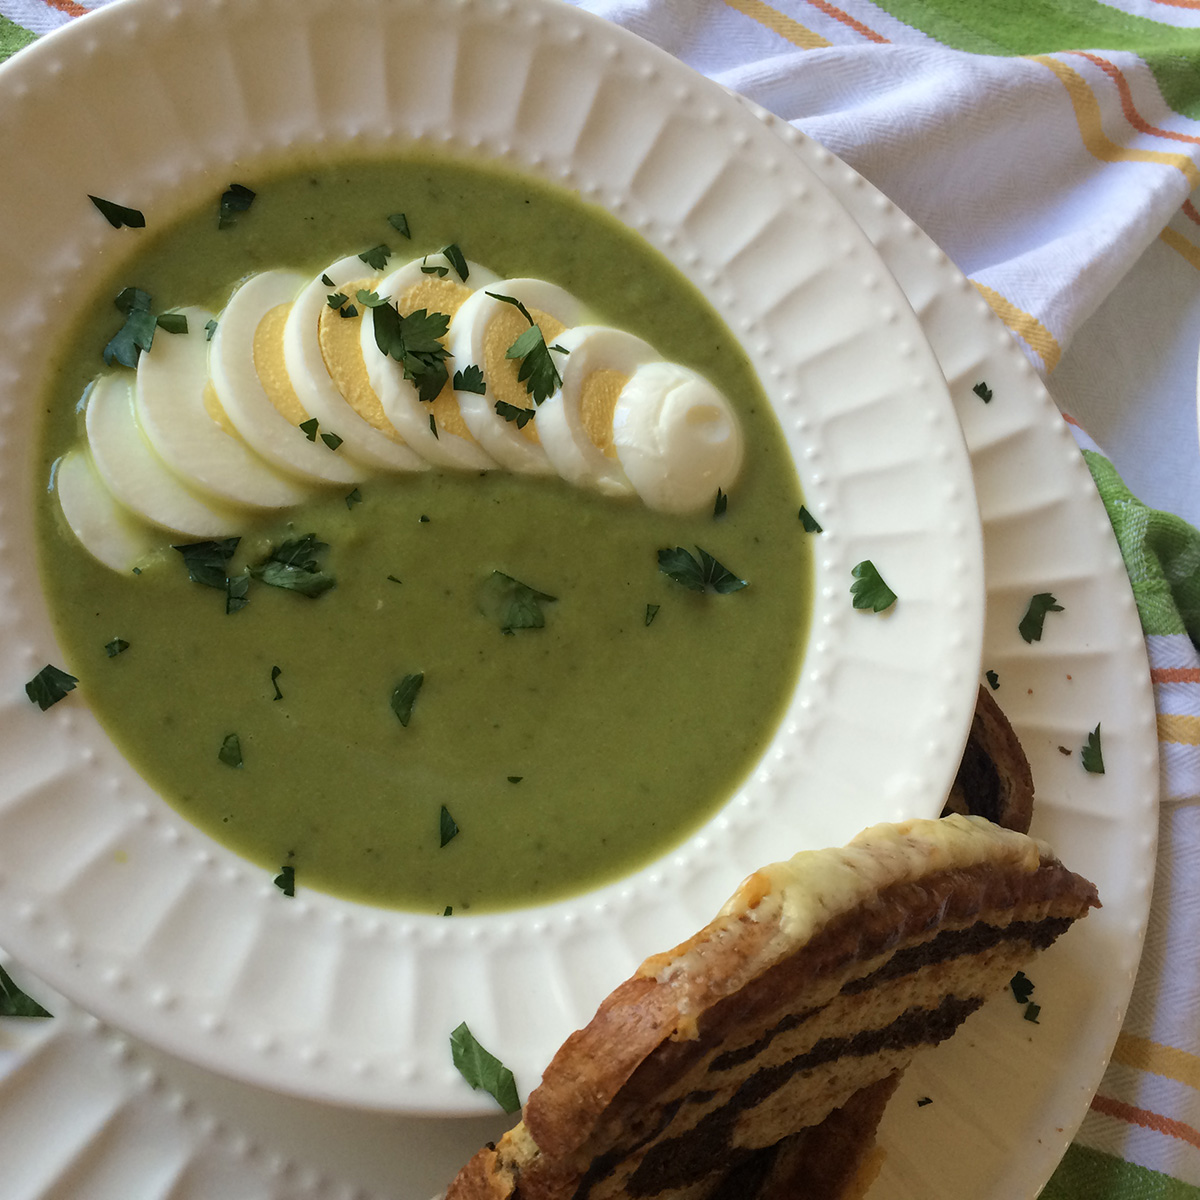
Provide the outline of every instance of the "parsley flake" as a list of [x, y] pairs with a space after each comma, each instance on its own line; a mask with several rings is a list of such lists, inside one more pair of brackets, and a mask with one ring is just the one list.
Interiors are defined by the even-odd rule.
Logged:
[[855, 581], [851, 586], [852, 602], [854, 608], [862, 610], [871, 610], [877, 613], [888, 609], [897, 601], [897, 596], [885, 582], [877, 569], [870, 560], [864, 560], [856, 565], [851, 571]]
[[457, 244], [452, 243], [443, 248], [442, 253], [450, 263], [462, 281], [466, 282], [469, 274], [469, 270], [466, 260]]
[[411, 240], [411, 234], [405, 213], [395, 213], [388, 216], [387, 221], [400, 235]]
[[443, 917], [448, 917], [453, 915], [453, 907], [449, 905], [446, 905], [443, 912]]
[[243, 185], [236, 183], [231, 183], [228, 189], [221, 197], [219, 206], [218, 229], [227, 229], [236, 224], [237, 216], [249, 209], [255, 197], [256, 193]]
[[315, 442], [317, 431], [319, 427], [318, 419], [314, 417], [300, 423], [298, 427], [303, 431], [307, 439], [311, 442]]
[[391, 697], [391, 707], [402, 727], [407, 727], [411, 718], [413, 706], [423, 684], [424, 676], [422, 672], [405, 676], [394, 690]]
[[806, 533], [823, 533], [823, 528], [806, 508], [803, 504], [799, 510], [799, 519], [802, 525], [803, 529]]
[[450, 356], [441, 340], [446, 335], [450, 319], [447, 314], [420, 309], [402, 317], [394, 306], [387, 304], [374, 309], [374, 333], [376, 344], [381, 352], [394, 358], [404, 366], [404, 378], [416, 384], [419, 400], [430, 402], [435, 399], [448, 379], [448, 373], [444, 360]]
[[389, 302], [390, 297], [380, 297], [377, 291], [369, 291], [365, 289], [358, 289], [356, 293], [356, 298], [361, 306], [368, 308], [377, 308]]
[[993, 670], [989, 670], [984, 673], [988, 683], [993, 690], [997, 690], [1000, 686], [999, 675]]
[[206, 341], [211, 341], [218, 327], [218, 323], [215, 318], [208, 321], [205, 326]]
[[924, 1107], [933, 1103], [932, 1098], [927, 1096], [917, 1099], [917, 1107]]
[[1049, 593], [1038, 593], [1031, 597], [1027, 609], [1018, 626], [1018, 631], [1025, 642], [1030, 643], [1041, 640], [1046, 613], [1064, 611], [1063, 607], [1057, 604], [1054, 596]]
[[121, 205], [111, 201], [89, 194], [88, 197], [113, 228], [127, 227], [132, 228], [144, 228], [146, 224], [144, 214], [139, 210]]
[[724, 515], [727, 511], [728, 497], [719, 486], [715, 498], [713, 513], [713, 518], [716, 519]]
[[494, 406], [494, 410], [508, 422], [515, 422], [519, 431], [536, 416], [536, 409], [516, 406], [503, 401], [497, 401]]
[[188, 331], [188, 323], [186, 314], [178, 313], [163, 313], [156, 318], [156, 326], [173, 335], [186, 335]]
[[151, 310], [151, 298], [147, 293], [135, 287], [126, 287], [118, 294], [114, 302], [117, 309], [125, 315], [125, 322], [104, 348], [102, 354], [105, 364], [111, 366], [114, 361], [132, 369], [137, 367], [140, 352], [151, 350], [157, 321]]
[[243, 759], [239, 736], [235, 733], [229, 733], [223, 740], [217, 756], [220, 762], [232, 768], [241, 768], [243, 764]]
[[336, 451], [343, 442], [342, 438], [334, 433], [330, 432], [320, 434], [321, 439], [327, 446], [331, 450]]
[[435, 416], [432, 412], [429, 415], [429, 427], [434, 438], [440, 440]]
[[1026, 1007], [1023, 1016], [1025, 1020], [1034, 1023], [1040, 1023], [1038, 1019], [1042, 1007], [1035, 1003], [1031, 1002]]
[[972, 388], [973, 393], [979, 397], [985, 403], [990, 403], [993, 397], [993, 391], [987, 386], [986, 382], [981, 381]]
[[522, 781], [523, 776], [510, 775], [506, 777], [508, 782], [512, 784], [516, 784]]
[[647, 627], [653, 622], [660, 608], [660, 605], [647, 603], [645, 611], [645, 618], [644, 622]]
[[316, 557], [329, 546], [319, 541], [312, 532], [299, 538], [286, 541], [276, 548], [266, 560], [250, 569], [253, 576], [268, 585], [297, 592], [309, 598], [316, 598], [335, 586], [336, 580], [321, 569]]
[[106, 654], [109, 658], [113, 658], [122, 653], [129, 648], [130, 642], [118, 637], [113, 639], [108, 643], [104, 647]]
[[444, 848], [459, 832], [459, 828], [445, 805], [440, 806], [439, 823], [440, 847]]
[[493, 1096], [506, 1113], [514, 1113], [521, 1107], [513, 1073], [479, 1043], [464, 1021], [451, 1033], [450, 1038], [453, 1064], [470, 1086], [476, 1090], [481, 1088]]
[[506, 358], [522, 360], [518, 373], [518, 381], [526, 383], [526, 392], [533, 397], [535, 405], [539, 405], [561, 387], [562, 381], [541, 330], [524, 304], [516, 298], [496, 293], [486, 292], [493, 299], [515, 306], [525, 316], [530, 326], [511, 344], [506, 352]]
[[1014, 998], [1018, 1003], [1023, 1004], [1028, 1002], [1034, 989], [1034, 984], [1022, 971], [1018, 971], [1010, 980], [1010, 985]]
[[295, 897], [295, 868], [291, 865], [285, 865], [280, 868], [280, 873], [274, 878], [273, 883], [286, 897]]
[[710, 591], [720, 594], [729, 594], [747, 587], [748, 582], [739, 578], [707, 552], [698, 546], [699, 561], [682, 547], [660, 549], [657, 556], [660, 571], [691, 590], [702, 592]]
[[452, 385], [455, 390], [482, 395], [486, 395], [486, 385], [482, 371], [479, 366], [472, 364], [456, 372], [453, 378]]
[[230, 615], [241, 610], [249, 603], [248, 596], [250, 581], [250, 573], [244, 572], [237, 576], [231, 577], [226, 580], [226, 614]]
[[321, 280], [322, 284], [328, 287], [331, 287], [335, 286], [332, 279], [326, 274], [324, 272], [321, 276]]
[[517, 629], [543, 628], [546, 622], [541, 604], [556, 601], [556, 597], [538, 591], [500, 571], [494, 570], [480, 591], [479, 608], [484, 616], [498, 623], [502, 632], [508, 634]]
[[270, 678], [275, 694], [272, 701], [282, 700], [283, 696], [281, 690], [279, 689], [277, 681], [282, 673], [281, 668], [276, 665], [271, 668]]
[[1081, 751], [1081, 759], [1084, 769], [1090, 773], [1105, 774], [1101, 742], [1100, 723], [1092, 732], [1088, 734], [1086, 743]]
[[227, 590], [227, 566], [240, 540], [237, 536], [219, 541], [209, 540], [172, 546], [182, 557], [191, 581], [221, 590]]
[[357, 504], [362, 503], [362, 497], [360, 489], [356, 487], [345, 497], [345, 502], [348, 509], [352, 509]]
[[359, 254], [358, 257], [366, 264], [376, 271], [381, 271], [385, 269], [392, 252], [386, 244], [380, 244]]
[[53, 1014], [40, 1005], [21, 989], [16, 984], [3, 966], [0, 966], [0, 1017], [52, 1018]]
[[358, 310], [354, 305], [351, 304], [337, 310], [340, 318], [347, 319], [351, 319], [355, 318], [359, 315]]
[[62, 699], [78, 684], [78, 678], [48, 663], [25, 686], [26, 693], [31, 702], [37, 704], [41, 711], [45, 711]]
[[346, 304], [348, 297], [345, 293], [339, 291], [331, 294], [327, 294], [327, 303], [330, 308], [335, 309], [339, 309]]
[[421, 268], [422, 274], [435, 275], [442, 279], [449, 274], [449, 268], [441, 265], [425, 265], [424, 259]]

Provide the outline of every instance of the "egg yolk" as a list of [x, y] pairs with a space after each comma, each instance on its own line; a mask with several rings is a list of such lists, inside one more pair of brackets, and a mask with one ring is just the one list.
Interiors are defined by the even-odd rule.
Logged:
[[[507, 351], [529, 326], [523, 314], [512, 305], [505, 305], [501, 311], [496, 312], [488, 323], [484, 337], [484, 362], [482, 367], [491, 398], [520, 408], [533, 409], [534, 405], [524, 383], [518, 380], [520, 360], [507, 358]], [[530, 313], [548, 345], [564, 331], [566, 326], [549, 314], [537, 309], [529, 309]], [[532, 442], [540, 444], [535, 421], [527, 421], [520, 434]]]
[[206, 381], [202, 396], [203, 405], [210, 418], [227, 433], [240, 441], [244, 441], [240, 433], [229, 418], [221, 403], [211, 379]]
[[284, 326], [292, 306], [288, 303], [276, 306], [265, 314], [256, 328], [253, 341], [253, 361], [256, 373], [272, 405], [291, 424], [297, 426], [310, 418], [296, 395], [286, 366], [283, 347]]
[[615, 369], [605, 368], [591, 372], [584, 381], [580, 397], [580, 418], [589, 439], [607, 458], [616, 459], [617, 454], [613, 438], [613, 416], [620, 393], [629, 381], [629, 376]]

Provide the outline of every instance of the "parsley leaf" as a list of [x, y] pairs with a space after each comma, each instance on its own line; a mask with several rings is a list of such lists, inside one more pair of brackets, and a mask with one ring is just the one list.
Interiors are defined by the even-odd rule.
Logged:
[[1025, 1020], [1034, 1023], [1039, 1023], [1038, 1018], [1040, 1014], [1041, 1008], [1038, 1004], [1031, 1002], [1026, 1007], [1023, 1016]]
[[523, 780], [523, 776], [510, 775], [506, 777], [508, 782], [515, 784], [519, 783]]
[[113, 639], [103, 647], [108, 657], [113, 658], [120, 654], [129, 648], [130, 643], [120, 637]]
[[356, 298], [363, 307], [370, 308], [376, 308], [388, 303], [390, 297], [380, 297], [377, 291], [369, 291], [365, 289], [358, 289], [356, 292]]
[[459, 828], [444, 804], [440, 807], [439, 822], [440, 848], [444, 848], [459, 832]]
[[317, 431], [319, 427], [318, 419], [314, 417], [300, 423], [298, 427], [303, 431], [307, 439], [311, 442], [315, 442]]
[[987, 386], [986, 382], [981, 381], [974, 386], [971, 391], [986, 403], [990, 403], [993, 397], [993, 391]]
[[546, 623], [541, 604], [555, 601], [556, 597], [538, 591], [502, 572], [495, 570], [483, 586], [480, 594], [479, 607], [484, 616], [497, 622], [503, 633], [511, 633], [514, 629], [543, 628]]
[[338, 309], [338, 314], [340, 318], [351, 319], [358, 316], [358, 310], [353, 304]]
[[181, 313], [163, 313], [156, 318], [156, 325], [167, 333], [175, 335], [186, 335], [188, 331], [188, 323], [186, 315]]
[[248, 603], [248, 596], [250, 581], [250, 573], [244, 572], [237, 576], [231, 577], [226, 580], [226, 614], [230, 615], [243, 609]]
[[144, 214], [139, 210], [121, 205], [111, 201], [89, 194], [88, 197], [113, 228], [119, 228], [126, 226], [132, 228], [144, 228], [146, 224]]
[[453, 378], [452, 385], [455, 390], [468, 392], [481, 395], [486, 395], [486, 385], [481, 368], [477, 365], [471, 364], [456, 372]]
[[645, 611], [645, 626], [649, 626], [654, 620], [660, 608], [660, 605], [647, 603]]
[[864, 560], [856, 565], [851, 571], [855, 581], [851, 586], [852, 602], [854, 608], [862, 610], [869, 609], [877, 613], [889, 608], [897, 601], [897, 596], [885, 582], [875, 566], [870, 560]]
[[504, 401], [497, 401], [494, 406], [494, 410], [508, 422], [515, 422], [518, 430], [523, 429], [525, 425], [535, 417], [536, 409], [515, 406]]
[[1081, 752], [1081, 760], [1085, 770], [1091, 773], [1101, 774], [1105, 773], [1102, 751], [1100, 728], [1099, 723], [1094, 730], [1088, 734], [1086, 743]]
[[453, 915], [453, 907], [449, 905], [445, 906], [442, 916], [448, 917]]
[[516, 298], [496, 293], [486, 292], [493, 299], [515, 306], [526, 317], [530, 326], [511, 344], [506, 352], [506, 358], [522, 360], [518, 373], [518, 381], [526, 383], [526, 391], [533, 397], [535, 405], [539, 405], [561, 387], [562, 381], [541, 331], [526, 306]]
[[740, 579], [698, 545], [699, 561], [682, 547], [659, 549], [658, 555], [659, 570], [689, 589], [700, 592], [711, 591], [720, 594], [728, 594], [748, 587], [747, 581]]
[[241, 768], [243, 764], [243, 759], [239, 736], [235, 733], [229, 733], [223, 740], [217, 757], [221, 763], [233, 768]]
[[158, 321], [150, 310], [151, 298], [146, 292], [134, 287], [126, 287], [118, 294], [114, 302], [117, 309], [125, 315], [125, 321], [121, 328], [105, 346], [102, 353], [105, 364], [111, 366], [114, 361], [131, 368], [136, 368], [140, 353], [151, 349]]
[[298, 592], [310, 598], [316, 598], [335, 586], [336, 580], [321, 569], [316, 556], [328, 548], [327, 544], [318, 541], [315, 534], [310, 533], [298, 538], [285, 541], [264, 561], [251, 569], [251, 575], [268, 585]]
[[256, 193], [243, 185], [236, 183], [231, 183], [228, 190], [221, 196], [219, 208], [218, 229], [224, 229], [229, 228], [236, 224], [237, 215], [249, 209], [255, 197]]
[[429, 417], [429, 429], [435, 439], [440, 440], [437, 426], [435, 416], [431, 411]]
[[360, 489], [356, 487], [345, 497], [345, 502], [348, 509], [352, 509], [357, 504], [362, 503], [362, 497]]
[[811, 514], [803, 504], [799, 510], [799, 519], [805, 532], [808, 533], [823, 533], [822, 527]]
[[423, 683], [424, 676], [422, 672], [405, 676], [394, 690], [391, 697], [391, 708], [399, 720], [402, 727], [407, 727], [411, 718], [414, 703]]
[[227, 590], [226, 565], [232, 556], [241, 538], [233, 537], [219, 541], [210, 540], [171, 546], [181, 553], [190, 578], [194, 582], [222, 590]]
[[1010, 981], [1010, 987], [1016, 1001], [1021, 1004], [1028, 1003], [1035, 986], [1022, 971], [1018, 971]]
[[727, 512], [728, 496], [718, 487], [714, 504], [713, 515], [714, 519], [720, 518]]
[[1046, 613], [1064, 611], [1063, 607], [1057, 604], [1054, 596], [1049, 593], [1038, 593], [1031, 597], [1025, 614], [1018, 625], [1018, 631], [1025, 642], [1030, 643], [1041, 640]]
[[458, 244], [453, 243], [443, 248], [442, 253], [450, 263], [463, 282], [467, 280], [469, 273], [469, 268]]
[[286, 897], [295, 897], [295, 868], [291, 865], [285, 865], [280, 868], [280, 873], [274, 878], [273, 883]]
[[453, 1064], [471, 1087], [476, 1090], [482, 1088], [494, 1097], [506, 1113], [514, 1113], [521, 1107], [513, 1073], [479, 1043], [464, 1021], [450, 1035]]
[[272, 666], [270, 676], [272, 685], [275, 693], [273, 697], [273, 701], [281, 700], [283, 697], [281, 690], [279, 689], [277, 681], [282, 673], [281, 667], [277, 666]]
[[389, 247], [385, 244], [380, 244], [359, 254], [358, 258], [376, 271], [383, 271], [392, 253]]
[[988, 670], [985, 674], [987, 681], [993, 690], [997, 690], [1000, 685], [999, 675], [993, 670]]
[[19, 988], [5, 969], [0, 965], [0, 1017], [52, 1018], [53, 1014], [48, 1011]]
[[218, 327], [218, 323], [216, 319], [210, 319], [205, 326], [206, 341], [211, 341]]
[[342, 438], [334, 433], [330, 432], [320, 434], [321, 439], [327, 446], [331, 450], [336, 451], [343, 442]]
[[401, 317], [397, 309], [389, 304], [374, 309], [374, 334], [376, 343], [381, 352], [394, 358], [404, 366], [404, 377], [416, 385], [420, 401], [430, 402], [435, 399], [448, 379], [448, 373], [444, 361], [450, 354], [440, 340], [446, 335], [450, 319], [447, 314], [420, 309]]
[[335, 309], [341, 309], [346, 303], [349, 297], [344, 293], [340, 291], [327, 295], [327, 303], [330, 308]]
[[26, 693], [31, 702], [37, 704], [43, 712], [62, 699], [79, 683], [77, 678], [48, 663], [25, 686]]
[[421, 268], [422, 274], [433, 275], [443, 278], [449, 274], [449, 268], [441, 265], [425, 265], [424, 260]]
[[406, 238], [411, 239], [411, 235], [405, 213], [395, 213], [388, 216], [388, 223], [399, 233]]

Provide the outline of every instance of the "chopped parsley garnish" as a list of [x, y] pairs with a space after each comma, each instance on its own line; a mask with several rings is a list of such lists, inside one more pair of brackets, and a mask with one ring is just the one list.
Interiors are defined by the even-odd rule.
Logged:
[[322, 284], [328, 287], [332, 287], [335, 286], [332, 279], [326, 274], [324, 272], [321, 276], [321, 280]]
[[480, 593], [479, 607], [484, 616], [498, 623], [502, 632], [508, 634], [517, 629], [544, 628], [545, 617], [541, 607], [543, 603], [554, 602], [556, 597], [538, 591], [502, 572], [495, 570], [485, 582]]
[[1064, 611], [1063, 607], [1057, 604], [1054, 596], [1049, 593], [1037, 593], [1030, 599], [1028, 607], [1018, 626], [1018, 631], [1025, 642], [1030, 643], [1041, 640], [1046, 613]]
[[291, 865], [285, 865], [280, 868], [280, 873], [274, 878], [273, 883], [285, 896], [294, 897], [295, 893], [295, 868]]
[[215, 318], [208, 321], [205, 326], [206, 341], [211, 341], [218, 327], [218, 323]]
[[397, 577], [390, 574], [386, 576], [386, 580], [402, 585], [403, 581]]
[[526, 390], [533, 398], [535, 405], [539, 405], [561, 386], [562, 381], [541, 331], [526, 306], [516, 298], [496, 293], [486, 292], [494, 299], [515, 306], [525, 316], [530, 326], [511, 344], [506, 352], [506, 358], [522, 360], [518, 373], [518, 381], [526, 383]]
[[281, 700], [283, 697], [281, 690], [279, 689], [277, 681], [282, 673], [281, 668], [276, 665], [271, 668], [270, 678], [274, 691], [273, 701]]
[[1000, 686], [999, 675], [993, 670], [989, 670], [984, 673], [988, 683], [993, 690], [997, 690]]
[[455, 390], [468, 392], [481, 395], [486, 395], [486, 385], [481, 368], [477, 365], [471, 364], [456, 372], [453, 378], [452, 385]]
[[444, 848], [459, 832], [459, 828], [444, 804], [440, 807], [439, 823], [440, 847]]
[[1091, 773], [1101, 774], [1105, 773], [1102, 751], [1100, 728], [1099, 723], [1094, 730], [1088, 734], [1086, 743], [1081, 751], [1081, 760], [1085, 770]]
[[376, 343], [381, 352], [394, 358], [404, 366], [404, 377], [416, 385], [420, 401], [432, 402], [447, 381], [448, 375], [444, 360], [450, 356], [440, 339], [446, 335], [450, 319], [447, 314], [420, 309], [401, 318], [397, 309], [389, 304], [374, 310], [374, 334]]
[[1038, 1019], [1042, 1007], [1035, 1003], [1031, 1002], [1026, 1007], [1023, 1016], [1025, 1020], [1034, 1023], [1040, 1023]]
[[77, 686], [78, 678], [48, 663], [25, 686], [26, 693], [31, 702], [37, 704], [41, 710], [45, 711], [63, 698]]
[[0, 1017], [52, 1018], [53, 1014], [39, 1004], [18, 987], [4, 967], [0, 965]]
[[419, 523], [429, 523], [430, 519], [427, 515], [423, 514], [418, 517]]
[[1018, 971], [1010, 981], [1010, 987], [1016, 1001], [1022, 1005], [1028, 1002], [1034, 989], [1034, 985], [1022, 971]]
[[852, 602], [854, 609], [869, 610], [879, 613], [889, 608], [897, 601], [897, 596], [885, 582], [877, 569], [870, 560], [864, 560], [856, 565], [851, 571], [855, 581], [851, 586]]
[[113, 639], [108, 643], [104, 647], [106, 654], [109, 658], [113, 658], [122, 653], [129, 648], [130, 642], [118, 637]]
[[151, 298], [146, 292], [134, 287], [127, 287], [118, 294], [114, 302], [117, 309], [125, 315], [125, 322], [103, 349], [102, 356], [106, 365], [111, 365], [115, 361], [128, 368], [136, 368], [140, 352], [151, 350], [157, 321], [151, 310]]
[[235, 733], [230, 733], [224, 738], [218, 753], [218, 760], [231, 768], [241, 768], [243, 764], [243, 759], [239, 736]]
[[344, 292], [336, 292], [327, 295], [327, 303], [330, 308], [335, 309], [339, 309], [347, 303], [348, 297]]
[[351, 319], [358, 316], [358, 310], [355, 306], [351, 304], [337, 310], [340, 318]]
[[648, 626], [653, 622], [660, 608], [660, 605], [647, 603], [645, 611], [645, 625]]
[[691, 590], [702, 592], [710, 591], [720, 594], [728, 594], [748, 587], [747, 581], [740, 579], [712, 556], [697, 545], [698, 560], [682, 547], [660, 549], [657, 556], [660, 571]]
[[188, 323], [186, 315], [181, 313], [163, 313], [156, 318], [156, 325], [169, 334], [178, 335], [186, 335], [188, 331]]
[[321, 569], [316, 557], [329, 546], [317, 540], [316, 535], [310, 533], [298, 538], [285, 541], [264, 561], [250, 570], [253, 576], [268, 585], [297, 592], [310, 598], [318, 597], [336, 585], [336, 580]]
[[973, 393], [983, 400], [984, 403], [990, 403], [993, 397], [993, 391], [987, 386], [986, 382], [981, 381], [972, 388]]
[[237, 216], [249, 209], [255, 197], [256, 193], [243, 185], [236, 183], [231, 183], [228, 190], [221, 196], [219, 208], [218, 229], [226, 229], [236, 224]]
[[724, 515], [727, 511], [728, 497], [719, 486], [718, 487], [714, 503], [713, 516], [716, 519]]
[[377, 272], [385, 269], [392, 252], [386, 244], [381, 244], [357, 255], [361, 260]]
[[924, 1107], [933, 1103], [932, 1098], [927, 1096], [917, 1099], [917, 1107]]
[[389, 302], [390, 297], [380, 297], [377, 291], [368, 291], [365, 289], [358, 289], [356, 293], [356, 298], [363, 307], [370, 308], [377, 308]]
[[508, 782], [515, 784], [522, 782], [523, 776], [517, 776], [511, 775], [506, 777]]
[[227, 588], [226, 567], [240, 540], [237, 536], [219, 541], [210, 540], [171, 546], [181, 554], [191, 580], [204, 585], [222, 590]]
[[362, 497], [360, 489], [356, 487], [345, 497], [345, 502], [348, 509], [352, 509], [357, 504], [362, 503]]
[[799, 510], [799, 519], [805, 532], [808, 533], [823, 533], [823, 528], [806, 508], [803, 504]]
[[422, 273], [429, 275], [435, 275], [442, 279], [449, 274], [449, 267], [438, 265], [426, 265], [423, 259], [423, 264], [421, 268]]
[[479, 1043], [464, 1021], [450, 1035], [453, 1064], [471, 1087], [476, 1090], [481, 1088], [493, 1096], [506, 1113], [514, 1113], [521, 1107], [513, 1073]]
[[303, 431], [307, 439], [311, 442], [315, 442], [317, 431], [319, 427], [318, 419], [314, 417], [300, 423], [298, 427]]
[[226, 581], [226, 614], [230, 615], [243, 609], [249, 602], [248, 597], [250, 581], [250, 576], [247, 571], [239, 575], [230, 577]]
[[525, 425], [535, 417], [536, 409], [516, 406], [503, 401], [497, 401], [494, 406], [495, 412], [509, 422], [515, 422], [518, 430], [523, 429]]
[[339, 446], [343, 443], [343, 439], [335, 433], [327, 432], [320, 435], [321, 439], [327, 446], [331, 450], [337, 450]]
[[391, 707], [402, 727], [407, 727], [411, 718], [413, 706], [423, 684], [424, 676], [422, 672], [405, 676], [394, 690], [391, 697]]
[[395, 213], [388, 216], [388, 223], [401, 235], [411, 240], [411, 235], [405, 213]]
[[139, 210], [118, 204], [114, 202], [89, 194], [88, 197], [113, 228], [120, 228], [124, 226], [132, 228], [144, 228], [146, 224], [144, 214]]
[[466, 282], [469, 274], [469, 270], [466, 260], [457, 244], [452, 243], [443, 248], [442, 253], [450, 263], [462, 281]]
[[432, 412], [429, 415], [429, 425], [430, 431], [434, 437], [436, 439], [440, 440], [435, 416]]

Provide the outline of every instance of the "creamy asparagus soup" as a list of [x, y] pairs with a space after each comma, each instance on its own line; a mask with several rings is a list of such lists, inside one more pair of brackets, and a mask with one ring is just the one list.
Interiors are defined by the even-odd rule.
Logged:
[[[433, 157], [306, 168], [238, 180], [217, 220], [222, 188], [170, 227], [113, 230], [122, 261], [67, 334], [46, 404], [39, 535], [44, 586], [69, 673], [135, 769], [190, 821], [296, 889], [314, 888], [384, 906], [457, 915], [549, 901], [616, 879], [677, 845], [728, 799], [768, 744], [795, 683], [809, 620], [811, 553], [794, 465], [753, 371], [725, 325], [673, 266], [607, 215], [569, 193], [514, 175]], [[224, 388], [217, 356], [232, 355], [234, 298], [263, 272], [290, 298], [257, 326], [253, 363], [293, 444], [263, 463]], [[208, 421], [256, 463], [240, 473], [270, 494], [257, 508], [172, 460], [171, 407], [187, 388], [186, 360], [213, 374], [201, 391]], [[359, 398], [340, 422], [305, 398], [313, 380], [295, 380], [283, 400], [261, 330], [299, 310], [312, 292], [315, 374]], [[661, 466], [661, 413], [689, 388], [697, 397], [679, 423], [709, 475], [685, 457]], [[130, 481], [164, 469], [172, 491], [152, 515], [170, 530], [129, 518], [145, 498]], [[456, 331], [471, 307], [497, 312], [491, 359]], [[86, 477], [91, 497], [86, 520], [72, 516], [74, 479]], [[404, 302], [379, 285], [411, 259]], [[198, 438], [179, 437], [185, 458]]]

